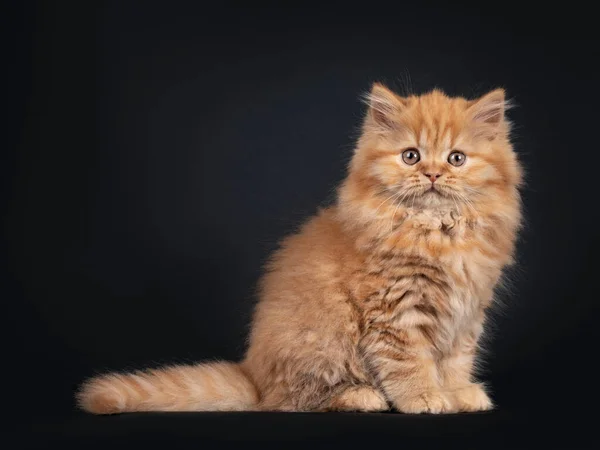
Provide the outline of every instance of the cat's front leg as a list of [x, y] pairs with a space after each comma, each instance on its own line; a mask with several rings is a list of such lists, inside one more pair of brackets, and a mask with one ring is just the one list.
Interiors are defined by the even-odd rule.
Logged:
[[425, 338], [416, 330], [395, 330], [381, 325], [372, 328], [362, 341], [362, 349], [369, 366], [387, 397], [398, 411], [406, 413], [430, 413], [435, 414], [456, 412], [450, 397], [443, 391], [438, 378], [437, 369], [430, 346]]
[[466, 412], [485, 411], [493, 409], [494, 406], [484, 387], [481, 383], [471, 383], [462, 387], [447, 391], [451, 398], [453, 405], [457, 410], [459, 412]]
[[443, 389], [447, 392], [456, 410], [465, 412], [489, 410], [493, 408], [493, 404], [484, 387], [481, 383], [475, 381], [473, 376], [477, 346], [477, 341], [480, 333], [475, 330], [459, 340], [452, 352], [444, 357], [439, 361], [438, 368]]
[[442, 362], [440, 370], [443, 388], [447, 394], [456, 410], [461, 412], [480, 411], [489, 410], [493, 408], [493, 404], [486, 391], [483, 384], [472, 381], [470, 375], [471, 371], [464, 368], [465, 361], [473, 359], [470, 355], [462, 354], [458, 354], [446, 359]]

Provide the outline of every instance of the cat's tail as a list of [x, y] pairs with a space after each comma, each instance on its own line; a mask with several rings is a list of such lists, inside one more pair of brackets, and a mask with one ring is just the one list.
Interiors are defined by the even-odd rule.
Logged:
[[216, 362], [187, 366], [177, 366], [153, 369], [126, 374], [112, 373], [95, 377], [85, 381], [76, 395], [78, 405], [85, 411], [96, 414], [111, 414], [140, 411], [242, 411], [255, 409], [258, 402], [257, 390], [251, 381], [244, 373], [239, 364], [224, 362]]

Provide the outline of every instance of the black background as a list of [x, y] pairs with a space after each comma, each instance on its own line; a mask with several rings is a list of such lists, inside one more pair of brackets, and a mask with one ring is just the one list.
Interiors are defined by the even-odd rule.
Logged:
[[[1, 164], [4, 237], [2, 244], [2, 302], [9, 384], [10, 409], [21, 425], [35, 424], [36, 435], [91, 443], [108, 435], [136, 439], [215, 438], [337, 438], [472, 435], [496, 443], [528, 431], [533, 440], [558, 436], [581, 437], [597, 410], [598, 300], [595, 261], [598, 250], [598, 73], [593, 66], [598, 42], [589, 11], [516, 8], [502, 4], [475, 7], [361, 4], [309, 7], [187, 3], [109, 1], [105, 2], [13, 2], [4, 18], [9, 35], [5, 54], [9, 116]], [[423, 92], [438, 86], [450, 94], [474, 97], [493, 87], [504, 86], [517, 107], [511, 111], [515, 146], [527, 170], [527, 185], [523, 192], [526, 220], [510, 290], [502, 294], [488, 341], [484, 379], [489, 382], [500, 409], [493, 413], [439, 418], [402, 416], [233, 414], [149, 415], [95, 419], [75, 411], [71, 395], [79, 382], [93, 373], [210, 358], [241, 359], [262, 264], [281, 238], [334, 197], [334, 189], [344, 175], [364, 109], [359, 99], [373, 81], [382, 81], [401, 92]]]

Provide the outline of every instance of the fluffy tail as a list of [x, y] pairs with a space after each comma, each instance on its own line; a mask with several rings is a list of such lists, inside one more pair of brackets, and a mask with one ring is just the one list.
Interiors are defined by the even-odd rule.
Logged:
[[239, 364], [223, 362], [186, 366], [178, 366], [154, 369], [127, 374], [112, 373], [92, 378], [85, 382], [76, 395], [78, 404], [83, 410], [96, 414], [110, 414], [139, 411], [241, 411], [255, 409], [258, 401], [258, 395], [255, 387], [250, 380], [242, 371]]

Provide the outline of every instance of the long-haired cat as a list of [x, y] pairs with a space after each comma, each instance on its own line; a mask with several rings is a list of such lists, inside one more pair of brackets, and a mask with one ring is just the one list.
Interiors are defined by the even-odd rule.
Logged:
[[368, 109], [347, 177], [338, 190], [337, 201], [304, 224], [297, 233], [286, 238], [271, 259], [260, 285], [260, 298], [256, 308], [246, 356], [240, 363], [218, 362], [98, 376], [85, 382], [76, 396], [81, 407], [88, 412], [104, 414], [138, 411], [380, 411], [392, 408], [405, 413], [445, 413], [491, 409], [492, 403], [482, 384], [474, 380], [474, 363], [487, 309], [492, 305], [494, 289], [505, 266], [511, 263], [521, 218], [519, 187], [523, 175], [510, 142], [504, 91], [499, 88], [478, 99], [451, 98], [436, 90], [421, 96], [401, 97], [376, 83], [367, 97]]

